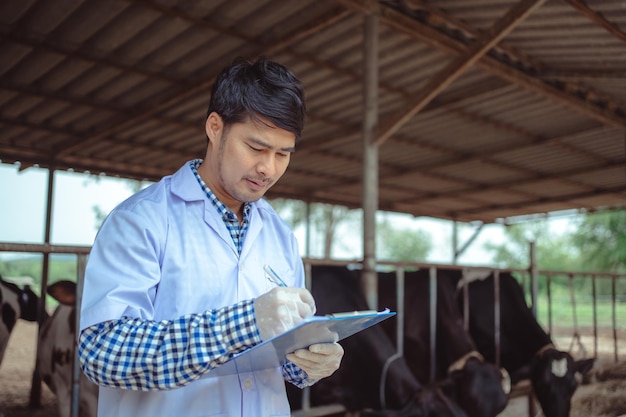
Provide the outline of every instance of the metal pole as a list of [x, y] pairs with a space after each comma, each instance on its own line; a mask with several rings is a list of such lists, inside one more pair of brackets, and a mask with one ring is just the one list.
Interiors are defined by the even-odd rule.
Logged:
[[462, 276], [463, 288], [462, 286], [463, 292], [463, 326], [465, 331], [469, 332], [470, 328], [469, 322], [470, 318], [470, 311], [469, 288], [469, 282], [466, 280], [468, 272], [467, 267], [463, 271]]
[[611, 300], [612, 312], [611, 316], [612, 320], [612, 325], [614, 348], [614, 360], [617, 364], [618, 360], [618, 344], [617, 331], [616, 308], [616, 277], [614, 274], [611, 278], [612, 282], [612, 286], [611, 287], [612, 291], [611, 296], [612, 294]]
[[538, 273], [537, 271], [536, 250], [536, 246], [535, 242], [530, 242], [530, 270], [531, 290], [531, 294], [532, 304], [531, 309], [534, 316], [537, 317], [537, 307], [538, 285], [538, 281], [537, 277]]
[[305, 257], [310, 259], [311, 253], [310, 251], [311, 249], [311, 202], [306, 202], [306, 211], [305, 209], [306, 214], [305, 235]]
[[404, 295], [405, 285], [405, 271], [403, 267], [397, 267], [396, 272], [396, 282], [397, 318], [397, 337], [396, 341], [397, 345], [397, 351], [399, 355], [403, 355], [404, 328], [405, 314], [405, 299]]
[[376, 226], [376, 214], [378, 207], [378, 148], [373, 143], [376, 138], [376, 128], [378, 120], [378, 16], [369, 13], [365, 16], [364, 27], [364, 105], [363, 130], [363, 181], [362, 185], [363, 205], [363, 256], [362, 285], [370, 308], [378, 309], [376, 258], [375, 246]]
[[495, 271], [494, 274], [494, 334], [495, 352], [496, 366], [500, 368], [501, 360], [501, 334], [500, 305], [501, 301], [500, 290], [500, 278], [499, 271]]
[[594, 345], [594, 357], [597, 357], [598, 353], [598, 330], [597, 307], [597, 292], [596, 283], [597, 279], [595, 273], [592, 276], [592, 292], [593, 314], [593, 323]]
[[458, 259], [458, 223], [455, 219], [453, 222], [452, 239], [452, 247], [453, 251], [452, 256], [452, 264], [456, 266]]
[[[46, 302], [47, 286], [49, 275], [49, 260], [50, 254], [47, 252], [43, 252], [42, 277], [40, 289], [40, 296], [38, 308], [38, 327], [37, 350], [37, 358], [40, 349], [39, 338], [39, 334], [45, 317], [46, 307]], [[52, 164], [48, 171], [47, 203], [46, 208], [46, 220], [44, 236], [44, 244], [50, 244], [51, 229], [52, 207], [54, 188], [54, 167]], [[32, 376], [29, 403], [29, 408], [37, 408], [41, 407], [41, 379], [37, 362], [36, 360]]]
[[[74, 350], [73, 355], [74, 359], [72, 373], [72, 386], [71, 417], [79, 417], [80, 384], [80, 380], [81, 372], [79, 358], [76, 347], [77, 339], [74, 339]], [[75, 335], [78, 336], [80, 327], [80, 308], [82, 300], [84, 277], [86, 265], [87, 255], [81, 254], [77, 256], [77, 281], [75, 307], [75, 327], [76, 331]]]
[[[307, 411], [311, 409], [310, 402], [310, 387], [306, 387], [302, 390], [301, 407], [302, 411]], [[306, 262], [304, 266], [305, 272], [305, 287], [311, 291], [312, 291], [312, 265], [310, 262]], [[307, 212], [309, 206], [307, 202]], [[307, 214], [307, 223], [309, 216]]]
[[547, 278], [547, 290], [548, 312], [548, 331], [551, 336], [552, 334], [553, 321], [552, 318], [552, 300], [551, 287], [552, 275], [548, 273]]
[[436, 350], [437, 324], [437, 271], [436, 267], [431, 267], [429, 271], [429, 281], [430, 319], [430, 355], [431, 359], [430, 368], [430, 382], [434, 384], [436, 377], [436, 361], [437, 363]]

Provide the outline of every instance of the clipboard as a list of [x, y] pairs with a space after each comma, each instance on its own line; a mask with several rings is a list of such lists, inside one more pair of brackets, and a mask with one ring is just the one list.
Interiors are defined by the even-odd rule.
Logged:
[[301, 323], [287, 331], [255, 346], [237, 355], [227, 362], [205, 374], [202, 378], [237, 374], [272, 369], [282, 366], [286, 360], [286, 355], [298, 349], [305, 348], [316, 343], [328, 343], [337, 342], [395, 315], [396, 313], [386, 309], [379, 312], [371, 310], [330, 314], [323, 316], [312, 316], [305, 319]]

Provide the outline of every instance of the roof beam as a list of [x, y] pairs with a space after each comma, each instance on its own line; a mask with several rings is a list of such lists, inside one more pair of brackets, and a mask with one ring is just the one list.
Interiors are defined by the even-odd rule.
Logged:
[[409, 120], [429, 103], [440, 93], [487, 53], [490, 49], [496, 45], [509, 33], [545, 2], [545, 0], [522, 0], [513, 7], [487, 31], [484, 35], [480, 37], [462, 54], [453, 59], [441, 72], [429, 80], [426, 85], [405, 108], [396, 114], [391, 116], [381, 123], [377, 136], [374, 141], [374, 145], [380, 145], [396, 132]]
[[[484, 55], [476, 64], [482, 69], [531, 92], [557, 102], [582, 113], [607, 125], [626, 129], [626, 112], [616, 104], [604, 99], [595, 101], [580, 92], [587, 92], [590, 88], [567, 83], [563, 84], [546, 82], [531, 75], [529, 71], [542, 70], [532, 67], [528, 67], [524, 59], [519, 60], [519, 67], [504, 62], [490, 55]], [[435, 27], [412, 18], [392, 8], [365, 0], [334, 0], [360, 13], [377, 13], [383, 23], [437, 49], [456, 54], [461, 54], [467, 49], [464, 43], [441, 32]], [[516, 55], [510, 56], [514, 59], [520, 58]], [[600, 96], [595, 94], [591, 97]]]
[[128, 65], [108, 59], [99, 57], [92, 56], [82, 51], [61, 46], [52, 43], [45, 39], [36, 39], [32, 38], [27, 34], [20, 34], [19, 36], [14, 33], [0, 33], [0, 39], [23, 45], [35, 49], [40, 49], [55, 53], [65, 57], [85, 61], [97, 65], [107, 66], [128, 73], [133, 73], [141, 75], [151, 79], [162, 81], [171, 84], [188, 84], [189, 80], [169, 77], [163, 74], [138, 67], [135, 65]]
[[[87, 142], [94, 142], [149, 118], [153, 116], [163, 109], [180, 102], [193, 94], [211, 87], [217, 74], [214, 74], [192, 85], [186, 84], [184, 88], [165, 98], [159, 100], [157, 105], [134, 112], [128, 112], [122, 115], [121, 120], [115, 120], [102, 129], [86, 137], [69, 141], [53, 150], [55, 155], [66, 154]], [[288, 47], [295, 42], [333, 23], [349, 14], [347, 10], [334, 10], [329, 14], [306, 26], [298, 29], [280, 38], [276, 39], [270, 44], [261, 44], [257, 38], [251, 38], [229, 29], [227, 34], [241, 39], [247, 42], [257, 44], [263, 48], [257, 54], [273, 54]], [[167, 8], [168, 14], [176, 13], [177, 17], [182, 18], [194, 23], [198, 23], [198, 19], [179, 11], [175, 12]], [[207, 26], [211, 29], [225, 34], [226, 29], [217, 27], [201, 20], [203, 26]], [[153, 1], [143, 0], [144, 4], [161, 11], [161, 6]]]
[[620, 185], [602, 189], [595, 189], [563, 195], [548, 197], [540, 197], [533, 200], [524, 201], [523, 205], [512, 203], [490, 204], [486, 206], [461, 210], [460, 212], [466, 215], [475, 213], [479, 213], [487, 210], [491, 211], [509, 208], [522, 208], [530, 205], [534, 205], [550, 203], [557, 203], [570, 200], [579, 199], [583, 199], [599, 195], [600, 194], [613, 194], [621, 196], [626, 195], [626, 185]]
[[[561, 140], [571, 135], [548, 138], [532, 136], [526, 132], [526, 136], [531, 138], [531, 142], [526, 143], [515, 146], [507, 146], [493, 152], [488, 158], [484, 154], [472, 153], [455, 153], [431, 144], [426, 146], [452, 155], [452, 159], [447, 161], [443, 165], [440, 163], [428, 166], [423, 165], [414, 170], [404, 169], [399, 169], [395, 166], [383, 165], [383, 169], [394, 172], [384, 176], [385, 187], [394, 187], [399, 190], [404, 189], [390, 185], [395, 177], [404, 177], [413, 173], [453, 182], [466, 184], [466, 188], [462, 191], [465, 193], [511, 188], [511, 183], [489, 185], [473, 183], [461, 178], [430, 172], [431, 168], [454, 164], [465, 161], [478, 160], [488, 164], [512, 170], [516, 169], [528, 175], [527, 179], [514, 183], [513, 186], [526, 184], [541, 180], [561, 180], [579, 187], [581, 183], [563, 178], [580, 173], [578, 168], [569, 171], [550, 174], [540, 173], [519, 167], [511, 166], [495, 161], [493, 157], [499, 154], [542, 144], [557, 144]], [[596, 155], [587, 153], [586, 156], [593, 158], [597, 168], [588, 169], [588, 173], [622, 164], [624, 162], [607, 160]], [[404, 200], [399, 203], [411, 203], [415, 201], [423, 201], [427, 198], [439, 198], [443, 196], [456, 196], [458, 191], [448, 193], [436, 193], [425, 195], [415, 195], [409, 199]], [[348, 187], [358, 185], [361, 180], [347, 181], [343, 179], [341, 184]], [[579, 151], [568, 145], [568, 150]], [[415, 142], [415, 146], [424, 146]], [[518, 134], [525, 134], [521, 130]], [[413, 193], [415, 190], [407, 190]], [[314, 194], [315, 190], [310, 191]]]
[[578, 0], [565, 0], [571, 5], [585, 16], [589, 18], [592, 22], [604, 28], [611, 34], [626, 44], [626, 34], [616, 25], [607, 20], [601, 13], [596, 12], [589, 7], [584, 1]]
[[606, 79], [611, 80], [626, 79], [626, 68], [605, 69], [591, 68], [561, 68], [557, 69], [547, 69], [540, 71], [539, 76], [546, 79], [558, 79], [563, 80], [570, 79], [577, 81], [587, 79]]
[[[465, 104], [481, 101], [486, 96], [507, 88], [511, 89], [511, 85], [502, 80], [494, 78], [492, 82], [478, 84], [464, 90], [453, 97], [449, 97], [444, 100], [439, 100], [436, 98], [424, 108], [421, 114], [450, 109]], [[362, 129], [360, 125], [354, 125], [350, 126], [327, 120], [322, 120], [327, 124], [335, 124], [338, 131], [337, 135], [331, 136], [325, 135], [299, 143], [297, 148], [299, 153], [304, 152], [316, 152], [317, 148], [323, 147], [327, 147], [346, 142], [359, 140], [361, 139]], [[318, 119], [314, 116], [307, 116], [307, 119], [313, 120]]]

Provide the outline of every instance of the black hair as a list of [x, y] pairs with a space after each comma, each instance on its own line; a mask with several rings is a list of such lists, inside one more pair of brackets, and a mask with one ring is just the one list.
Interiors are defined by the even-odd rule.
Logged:
[[304, 90], [300, 82], [294, 74], [284, 66], [276, 62], [261, 57], [253, 62], [238, 57], [232, 64], [221, 71], [213, 86], [207, 116], [214, 112], [220, 115], [225, 126], [245, 121], [247, 116], [259, 122], [260, 118], [266, 119], [278, 127], [295, 134], [297, 142], [300, 138], [304, 126], [306, 110], [304, 94]]

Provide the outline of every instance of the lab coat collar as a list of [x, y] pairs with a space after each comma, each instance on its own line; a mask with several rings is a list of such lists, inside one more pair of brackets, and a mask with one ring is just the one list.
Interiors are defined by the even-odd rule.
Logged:
[[[186, 162], [178, 171], [172, 175], [171, 182], [171, 192], [185, 201], [203, 201], [204, 205], [204, 220], [236, 253], [236, 247], [220, 215], [213, 205], [209, 202], [207, 196], [199, 185], [189, 165], [190, 162]], [[246, 253], [250, 250], [250, 246], [259, 234], [262, 228], [263, 223], [259, 208], [259, 202], [253, 202], [250, 208], [250, 223], [244, 241], [241, 257], [245, 257]]]

